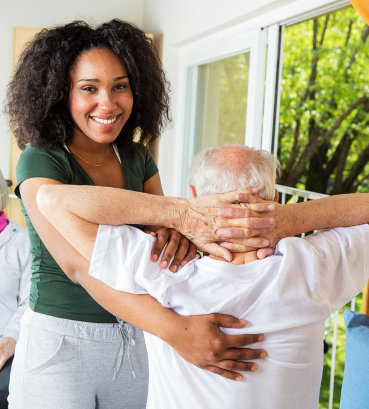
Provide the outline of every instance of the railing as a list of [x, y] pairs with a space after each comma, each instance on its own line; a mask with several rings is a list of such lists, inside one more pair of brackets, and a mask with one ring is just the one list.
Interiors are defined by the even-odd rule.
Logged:
[[286, 203], [286, 195], [291, 195], [294, 203], [298, 202], [298, 198], [302, 198], [304, 202], [311, 200], [327, 197], [328, 195], [300, 189], [294, 188], [287, 186], [280, 185], [276, 185], [276, 188], [281, 195], [282, 201], [281, 203], [284, 204]]
[[[337, 333], [338, 327], [339, 311], [335, 311], [326, 322], [326, 335], [331, 335], [332, 339], [331, 364], [330, 379], [329, 398], [328, 409], [333, 409], [334, 386], [336, 363], [337, 341]], [[300, 201], [307, 201], [327, 197], [328, 195], [318, 193], [280, 185], [275, 185], [280, 195], [280, 200], [282, 204], [291, 203], [296, 203]], [[355, 311], [355, 297], [351, 302], [351, 309]], [[302, 237], [306, 236], [302, 233]], [[333, 334], [331, 333], [333, 328]]]

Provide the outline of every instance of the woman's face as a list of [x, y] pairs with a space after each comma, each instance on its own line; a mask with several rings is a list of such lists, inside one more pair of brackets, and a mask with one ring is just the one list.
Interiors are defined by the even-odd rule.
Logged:
[[95, 142], [104, 144], [113, 142], [117, 137], [127, 121], [132, 111], [133, 103], [133, 98], [126, 69], [118, 56], [109, 49], [92, 49], [80, 55], [70, 71], [71, 86], [69, 100], [69, 106], [72, 117], [75, 123], [73, 138], [88, 138]]

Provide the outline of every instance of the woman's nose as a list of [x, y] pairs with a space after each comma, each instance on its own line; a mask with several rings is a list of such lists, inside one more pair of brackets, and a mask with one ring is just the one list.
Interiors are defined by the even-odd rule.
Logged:
[[117, 105], [114, 96], [110, 92], [106, 91], [101, 91], [99, 97], [99, 107], [105, 111], [107, 111], [109, 112], [115, 109]]

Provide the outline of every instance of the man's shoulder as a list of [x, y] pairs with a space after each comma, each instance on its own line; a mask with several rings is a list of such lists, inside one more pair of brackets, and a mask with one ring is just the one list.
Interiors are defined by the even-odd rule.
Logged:
[[325, 229], [312, 233], [305, 237], [287, 237], [280, 240], [276, 247], [276, 254], [278, 249], [290, 247], [308, 247], [313, 245], [316, 246], [320, 243], [327, 243], [331, 242], [333, 245], [343, 240], [353, 239], [359, 237], [365, 236], [369, 238], [369, 224], [364, 224], [362, 225], [353, 226], [347, 227], [339, 227], [331, 229]]

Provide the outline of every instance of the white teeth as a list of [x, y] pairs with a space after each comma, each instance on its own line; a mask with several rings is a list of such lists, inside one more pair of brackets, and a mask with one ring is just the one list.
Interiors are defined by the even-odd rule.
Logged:
[[118, 117], [116, 117], [109, 119], [103, 119], [96, 117], [91, 117], [93, 120], [99, 123], [106, 124], [111, 124], [115, 122], [117, 118]]

